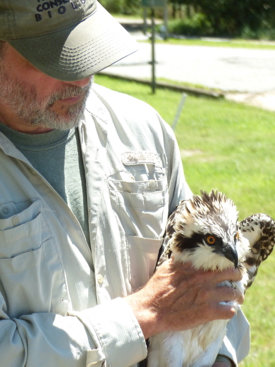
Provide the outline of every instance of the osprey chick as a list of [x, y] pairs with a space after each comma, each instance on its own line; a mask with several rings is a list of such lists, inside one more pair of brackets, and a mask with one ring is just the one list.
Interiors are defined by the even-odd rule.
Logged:
[[[255, 214], [238, 223], [238, 212], [232, 200], [227, 198], [224, 194], [212, 190], [209, 195], [205, 192], [201, 192], [201, 196], [194, 196], [189, 200], [181, 201], [169, 218], [166, 226], [165, 249], [158, 265], [159, 265], [169, 257], [173, 257], [174, 261], [191, 262], [195, 268], [207, 270], [222, 270], [232, 267], [239, 267], [243, 274], [243, 280], [237, 283], [226, 281], [226, 286], [238, 287], [243, 294], [254, 280], [260, 263], [267, 258], [272, 251], [275, 241], [275, 222], [267, 214]], [[164, 332], [150, 338], [150, 343], [148, 359], [148, 367], [209, 367], [213, 365], [224, 338], [226, 330], [226, 325], [229, 320], [215, 320], [190, 330], [175, 332]], [[239, 306], [234, 303], [235, 308]]]

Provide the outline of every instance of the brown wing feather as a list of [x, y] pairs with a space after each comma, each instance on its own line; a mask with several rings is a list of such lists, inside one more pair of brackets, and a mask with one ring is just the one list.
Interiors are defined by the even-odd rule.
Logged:
[[239, 223], [240, 230], [243, 236], [248, 239], [250, 246], [250, 250], [247, 254], [243, 265], [247, 268], [249, 276], [249, 281], [247, 287], [250, 287], [253, 282], [258, 271], [258, 269], [262, 261], [266, 260], [273, 250], [275, 242], [275, 223], [273, 219], [269, 216], [265, 214], [255, 214], [245, 219]]

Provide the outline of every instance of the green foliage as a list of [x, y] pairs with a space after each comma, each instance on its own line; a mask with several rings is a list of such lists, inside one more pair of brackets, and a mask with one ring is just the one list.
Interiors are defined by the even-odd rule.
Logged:
[[109, 12], [113, 14], [124, 14], [128, 15], [135, 14], [137, 13], [140, 7], [141, 1], [139, 0], [115, 0], [117, 1], [109, 0], [99, 0], [99, 1], [108, 11]]
[[[213, 188], [217, 188], [233, 199], [240, 212], [240, 219], [258, 212], [263, 212], [275, 217], [274, 194], [275, 170], [274, 147], [275, 125], [274, 113], [224, 100], [215, 100], [188, 96], [176, 129], [176, 135], [182, 155], [186, 178], [193, 192], [198, 194], [200, 189], [209, 191]], [[275, 343], [275, 283], [272, 278], [273, 271], [275, 264], [275, 254], [273, 253], [260, 269], [255, 282], [247, 293], [243, 309], [251, 325], [251, 350], [249, 356], [241, 363], [239, 367], [275, 367], [274, 347]], [[157, 109], [166, 121], [172, 124], [181, 97], [180, 93], [164, 90], [159, 90], [153, 95], [149, 87], [132, 82], [126, 82], [97, 75], [96, 82], [124, 93], [130, 94], [147, 102]]]
[[[271, 39], [275, 39], [275, 0], [217, 0], [213, 1], [207, 0], [169, 0], [168, 4], [174, 18], [168, 22], [169, 32], [173, 34], [188, 36], [214, 36], [239, 37], [249, 39], [258, 39], [262, 38]], [[137, 15], [142, 16], [142, 11], [141, 0], [99, 0], [104, 7], [112, 14]], [[179, 8], [180, 19], [176, 18], [177, 10]], [[163, 17], [163, 9], [158, 16]]]
[[[253, 38], [258, 38], [261, 31], [264, 30], [266, 34], [273, 28], [275, 21], [275, 5], [274, 0], [268, 0], [264, 1], [260, 0], [218, 0], [214, 1], [204, 0], [169, 0], [173, 5], [174, 3], [183, 4], [194, 9], [196, 13], [203, 14], [212, 27], [212, 35], [219, 36], [241, 36], [244, 34], [248, 34], [253, 36]], [[205, 33], [200, 34], [205, 36]]]
[[176, 19], [169, 21], [169, 26], [168, 24], [169, 32], [172, 34], [190, 36], [210, 35], [214, 33], [214, 31], [212, 27], [210, 22], [207, 20], [206, 16], [200, 13], [197, 13], [191, 18]]
[[240, 36], [242, 39], [256, 39], [260, 40], [262, 39], [271, 40], [275, 40], [275, 29], [268, 26], [264, 26], [257, 30], [252, 30], [248, 27], [244, 27], [244, 28], [241, 33]]

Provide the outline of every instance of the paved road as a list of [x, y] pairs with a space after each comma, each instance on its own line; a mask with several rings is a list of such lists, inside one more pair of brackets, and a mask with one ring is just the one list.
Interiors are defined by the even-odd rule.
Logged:
[[[201, 85], [212, 88], [218, 88], [224, 91], [232, 91], [258, 93], [275, 91], [275, 50], [267, 50], [194, 46], [189, 46], [165, 44], [156, 44], [155, 47], [157, 65], [156, 66], [156, 77], [185, 82]], [[151, 66], [149, 63], [151, 59], [151, 44], [139, 42], [139, 51], [119, 62], [115, 65], [107, 69], [108, 73], [113, 73], [118, 75], [131, 76], [142, 78], [151, 78]]]

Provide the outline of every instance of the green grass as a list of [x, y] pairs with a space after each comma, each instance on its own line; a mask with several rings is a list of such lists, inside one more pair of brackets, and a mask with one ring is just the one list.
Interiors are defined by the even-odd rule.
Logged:
[[[272, 153], [275, 146], [274, 140], [275, 134], [275, 116], [272, 112], [222, 99], [216, 100], [208, 98], [188, 96], [176, 128], [176, 136], [182, 153], [186, 177], [193, 192], [198, 193], [200, 189], [208, 190], [215, 188], [223, 191], [235, 201], [239, 209], [241, 218], [260, 211], [265, 212], [275, 217], [275, 207], [272, 199], [275, 177], [275, 160]], [[95, 82], [134, 96], [147, 102], [154, 107], [169, 124], [173, 122], [181, 97], [181, 93], [159, 89], [154, 96], [151, 92], [151, 88], [137, 83], [123, 81], [98, 75]]]
[[[174, 85], [177, 86], [191, 88], [203, 90], [221, 94], [223, 95], [225, 93], [219, 88], [212, 88], [204, 86], [205, 85], [191, 83], [180, 81], [174, 80], [172, 81], [168, 79], [164, 78], [159, 78], [158, 77], [157, 82], [161, 82]], [[143, 78], [146, 79], [151, 82], [151, 78]], [[234, 92], [233, 90], [232, 92]]]
[[[178, 39], [170, 38], [166, 41], [162, 40], [157, 40], [156, 43], [166, 43], [178, 45], [198, 46], [217, 47], [243, 48], [256, 49], [266, 49], [275, 50], [275, 42], [264, 41], [260, 41], [236, 39], [231, 40], [227, 39], [221, 40], [223, 39], [214, 38], [208, 37], [210, 38], [194, 38]], [[148, 41], [142, 41], [145, 42], [150, 42]]]
[[[217, 188], [233, 199], [239, 210], [241, 219], [254, 213], [263, 212], [275, 217], [274, 193], [275, 171], [274, 149], [275, 145], [275, 113], [224, 100], [217, 100], [188, 96], [181, 114], [176, 130], [176, 135], [182, 155], [185, 173], [189, 185], [194, 193], [199, 193], [200, 188], [209, 192], [212, 188]], [[275, 266], [275, 252], [263, 265], [254, 284], [248, 291], [243, 309], [251, 325], [251, 333], [252, 347], [249, 356], [241, 363], [241, 367], [275, 367], [275, 355], [274, 351], [275, 339], [275, 283], [273, 279], [273, 270]], [[147, 102], [155, 108], [169, 124], [173, 122], [181, 96], [180, 93], [164, 90], [158, 90], [154, 96], [151, 92], [150, 87], [131, 82], [122, 81], [97, 75], [96, 79], [97, 83], [118, 91], [132, 95]]]

